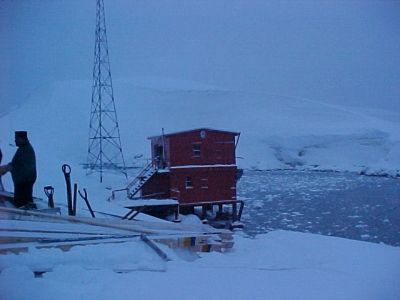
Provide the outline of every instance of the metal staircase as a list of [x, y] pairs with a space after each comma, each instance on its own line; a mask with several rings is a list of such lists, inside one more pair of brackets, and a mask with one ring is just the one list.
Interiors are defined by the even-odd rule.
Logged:
[[154, 163], [152, 162], [151, 162], [127, 185], [126, 189], [128, 198], [131, 199], [136, 195], [147, 181], [156, 173], [157, 173], [157, 169], [154, 167]]

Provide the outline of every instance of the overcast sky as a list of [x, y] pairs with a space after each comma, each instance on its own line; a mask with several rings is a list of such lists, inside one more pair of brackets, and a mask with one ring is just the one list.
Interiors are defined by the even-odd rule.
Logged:
[[[156, 76], [198, 81], [229, 88], [306, 98], [333, 103], [356, 105], [400, 110], [400, 1], [290, 1], [187, 1], [141, 1], [105, 0], [108, 40], [113, 79], [148, 76]], [[12, 104], [25, 99], [36, 89], [50, 88], [56, 80], [92, 79], [96, 0], [2, 0], [0, 6], [0, 109], [4, 110]]]

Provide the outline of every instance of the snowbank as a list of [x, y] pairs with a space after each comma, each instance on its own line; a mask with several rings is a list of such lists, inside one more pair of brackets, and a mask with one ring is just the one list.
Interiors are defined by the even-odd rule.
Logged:
[[[64, 253], [59, 250], [31, 251], [25, 254], [0, 256], [0, 287], [1, 299], [8, 300], [23, 299], [120, 299], [131, 297], [138, 299], [301, 299], [397, 299], [400, 292], [400, 248], [324, 236], [282, 231], [276, 231], [250, 239], [236, 234], [235, 241], [235, 250], [228, 253], [207, 253], [197, 256], [193, 253], [173, 252], [169, 249], [165, 249], [173, 260], [165, 263], [139, 243], [133, 243], [97, 246], [76, 247]], [[35, 278], [31, 270], [36, 268], [50, 271], [39, 278]]]

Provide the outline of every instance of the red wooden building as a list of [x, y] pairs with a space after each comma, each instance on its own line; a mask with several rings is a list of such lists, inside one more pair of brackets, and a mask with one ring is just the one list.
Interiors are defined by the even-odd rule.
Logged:
[[[224, 206], [228, 205], [232, 207], [228, 217], [234, 221], [239, 220], [244, 204], [236, 199], [236, 183], [242, 173], [237, 169], [235, 152], [241, 133], [203, 128], [150, 137], [152, 161], [127, 187], [128, 198], [132, 199], [140, 192], [142, 198], [175, 199], [179, 204], [174, 206], [175, 216], [180, 212], [193, 212], [195, 207], [201, 206], [202, 210], [202, 218], [206, 218], [207, 210], [218, 206], [218, 216], [225, 216]], [[140, 205], [131, 205], [132, 212], [125, 217], [133, 218], [138, 212], [146, 212], [161, 215], [168, 212], [171, 204], [160, 204], [154, 205], [147, 203]], [[237, 204], [241, 205], [238, 213]]]
[[228, 201], [236, 200], [236, 186], [237, 170], [235, 152], [240, 134], [236, 132], [231, 132], [205, 128], [150, 137], [152, 154], [152, 159], [157, 170], [144, 184], [141, 188], [141, 197], [166, 198], [176, 199], [181, 204], [193, 204], [203, 202]]

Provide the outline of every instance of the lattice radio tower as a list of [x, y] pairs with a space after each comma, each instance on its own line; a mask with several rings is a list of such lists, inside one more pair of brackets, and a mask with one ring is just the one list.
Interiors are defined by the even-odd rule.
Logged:
[[118, 123], [114, 100], [108, 48], [106, 30], [104, 4], [104, 0], [97, 0], [96, 11], [96, 22], [95, 41], [94, 56], [93, 79], [90, 122], [87, 164], [88, 170], [96, 171], [100, 172], [100, 182], [103, 182], [103, 169], [115, 169], [119, 170], [127, 176], [125, 163], [122, 150]]

